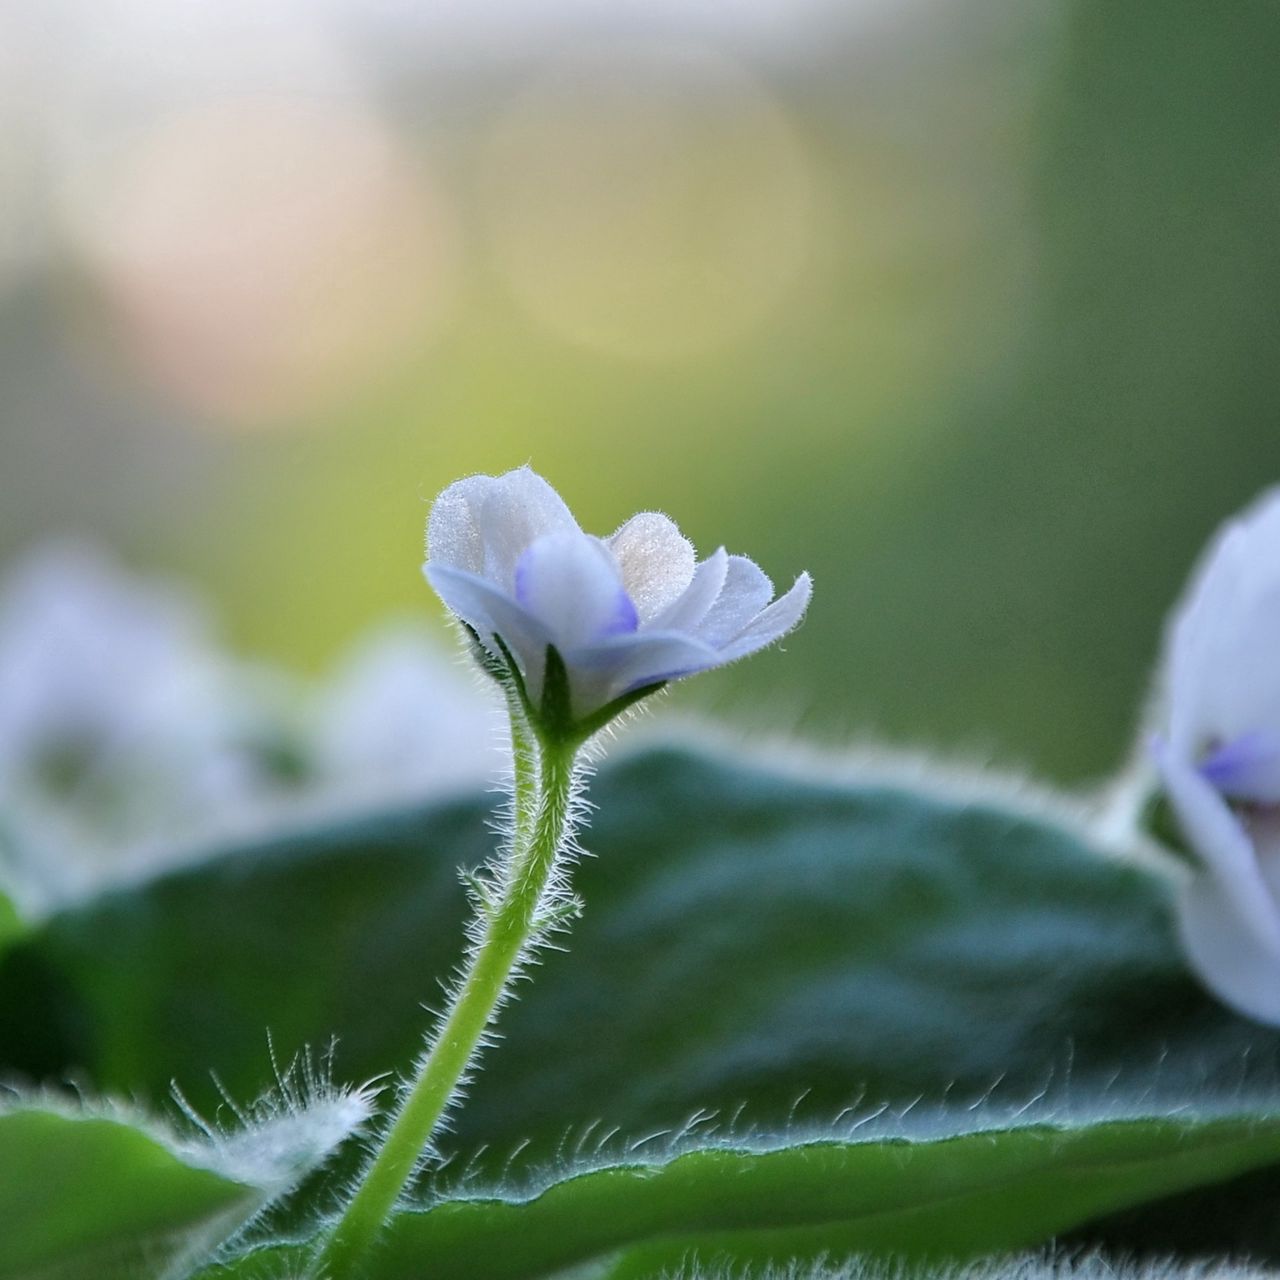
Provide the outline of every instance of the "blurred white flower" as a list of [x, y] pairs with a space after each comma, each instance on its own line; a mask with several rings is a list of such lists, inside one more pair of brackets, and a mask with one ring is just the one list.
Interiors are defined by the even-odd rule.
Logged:
[[1200, 863], [1180, 899], [1180, 930], [1190, 961], [1206, 984], [1228, 1004], [1261, 1021], [1280, 1025], [1280, 490], [1273, 490], [1224, 528], [1210, 548], [1169, 628], [1162, 731], [1153, 744], [1153, 753], [1172, 808]]
[[379, 630], [357, 645], [320, 696], [315, 737], [316, 762], [320, 785], [359, 799], [412, 799], [444, 789], [484, 783], [499, 768], [502, 719], [497, 701], [420, 630], [403, 626]]
[[727, 555], [723, 547], [699, 564], [693, 548], [667, 516], [649, 512], [634, 516], [606, 540], [585, 534], [561, 499], [546, 481], [525, 466], [499, 477], [476, 475], [450, 485], [437, 499], [429, 516], [426, 576], [444, 602], [496, 658], [504, 644], [517, 663], [533, 705], [541, 702], [548, 646], [557, 650], [568, 672], [570, 711], [579, 722], [644, 688], [733, 662], [778, 640], [800, 621], [812, 591], [808, 574], [801, 574], [787, 594], [774, 601], [772, 583], [749, 558]]
[[84, 890], [151, 857], [143, 849], [234, 827], [239, 816], [291, 782], [284, 708], [287, 700], [276, 677], [231, 663], [213, 645], [204, 614], [193, 599], [178, 589], [126, 573], [90, 545], [60, 544], [34, 550], [12, 570], [0, 593], [0, 802], [37, 834], [26, 846], [40, 849], [39, 865], [25, 868], [58, 897]]

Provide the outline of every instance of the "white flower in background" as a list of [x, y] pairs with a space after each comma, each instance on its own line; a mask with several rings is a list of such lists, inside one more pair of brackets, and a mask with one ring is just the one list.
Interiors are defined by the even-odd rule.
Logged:
[[358, 644], [320, 695], [314, 744], [320, 784], [360, 800], [413, 799], [445, 789], [485, 783], [500, 765], [499, 750], [505, 718], [496, 697], [418, 628], [396, 626], [377, 631]]
[[119, 875], [140, 870], [177, 840], [193, 839], [234, 826], [239, 817], [279, 790], [284, 697], [275, 678], [230, 662], [213, 645], [203, 611], [185, 591], [125, 572], [92, 546], [70, 543], [41, 547], [16, 564], [0, 591], [0, 801], [32, 835], [23, 845], [36, 851], [22, 870], [51, 896], [67, 896]]
[[306, 687], [281, 670], [236, 660], [219, 649], [199, 599], [173, 584], [127, 572], [90, 544], [65, 543], [41, 547], [14, 564], [0, 588], [0, 882], [32, 914], [122, 880], [153, 874], [277, 827], [356, 804], [418, 800], [452, 788], [483, 786], [502, 767], [497, 699], [420, 632], [403, 628], [380, 631], [358, 645], [327, 683]]
[[446, 605], [473, 631], [492, 656], [501, 658], [503, 645], [515, 660], [533, 706], [541, 705], [548, 647], [556, 649], [568, 673], [570, 714], [579, 724], [637, 691], [734, 661], [777, 641], [801, 620], [811, 593], [810, 578], [803, 573], [785, 595], [774, 601], [772, 583], [751, 560], [718, 550], [699, 564], [692, 546], [666, 515], [642, 512], [604, 540], [584, 533], [564, 503], [547, 482], [526, 467], [495, 477], [477, 475], [454, 483], [438, 497], [430, 513], [425, 574]]
[[1280, 490], [1273, 490], [1224, 529], [1211, 546], [1170, 628], [1164, 681], [1164, 726], [1152, 749], [1171, 805], [1200, 864], [1180, 900], [1180, 930], [1189, 958], [1205, 983], [1227, 1003], [1261, 1021], [1280, 1025]]

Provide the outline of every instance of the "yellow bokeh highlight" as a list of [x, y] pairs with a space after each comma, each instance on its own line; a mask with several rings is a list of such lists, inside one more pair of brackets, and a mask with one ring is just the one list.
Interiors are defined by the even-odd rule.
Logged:
[[812, 227], [812, 181], [806, 154], [781, 104], [760, 81], [726, 54], [692, 45], [636, 42], [584, 47], [543, 65], [497, 116], [481, 160], [481, 186], [495, 263], [516, 300], [538, 324], [571, 343], [641, 360], [668, 360], [713, 349], [749, 331], [770, 313], [803, 270]]

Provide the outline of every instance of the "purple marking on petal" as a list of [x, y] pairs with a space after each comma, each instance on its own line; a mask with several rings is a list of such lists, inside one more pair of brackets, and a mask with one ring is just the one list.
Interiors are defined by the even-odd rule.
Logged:
[[1241, 799], [1260, 801], [1272, 801], [1280, 784], [1280, 734], [1272, 730], [1257, 730], [1249, 732], [1216, 747], [1198, 765], [1198, 772], [1222, 794]]
[[615, 602], [613, 615], [598, 632], [596, 640], [635, 632], [640, 624], [636, 606], [625, 589], [620, 588]]
[[[593, 564], [613, 563], [611, 554], [600, 544], [579, 533], [576, 544], [566, 547], [560, 535], [550, 535], [534, 542], [520, 555], [515, 567], [513, 588], [515, 601], [556, 630], [563, 644], [577, 646], [635, 633], [640, 625], [636, 606], [620, 582], [613, 586], [611, 596], [591, 595], [591, 588], [600, 586], [600, 581], [575, 581], [573, 556], [587, 546]], [[550, 606], [551, 612], [568, 611], [569, 616], [544, 616]], [[546, 597], [549, 584], [556, 603], [549, 606]], [[561, 544], [549, 552], [548, 542], [558, 538]], [[582, 562], [579, 558], [576, 568], [581, 571]], [[610, 575], [616, 580], [616, 566]]]
[[526, 549], [517, 560], [514, 575], [514, 592], [516, 600], [526, 608], [530, 608], [530, 585], [531, 573], [529, 549]]
[[700, 666], [691, 666], [680, 669], [675, 669], [665, 672], [653, 674], [647, 674], [643, 677], [633, 681], [622, 690], [620, 696], [630, 693], [647, 686], [661, 683], [665, 683], [699, 673], [707, 668]]

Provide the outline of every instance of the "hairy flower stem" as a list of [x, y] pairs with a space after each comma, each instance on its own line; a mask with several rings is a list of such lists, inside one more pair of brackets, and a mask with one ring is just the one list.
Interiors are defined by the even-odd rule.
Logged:
[[513, 714], [513, 743], [515, 750], [515, 819], [509, 873], [504, 879], [502, 897], [495, 905], [479, 907], [486, 915], [483, 932], [442, 1026], [379, 1149], [316, 1262], [314, 1273], [326, 1280], [353, 1280], [416, 1168], [482, 1042], [512, 976], [536, 934], [548, 925], [548, 888], [567, 837], [577, 744], [543, 740], [536, 751], [527, 722]]

